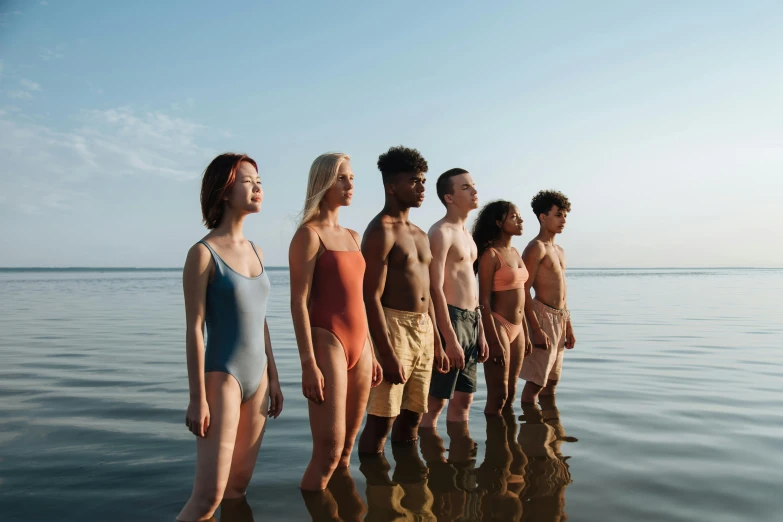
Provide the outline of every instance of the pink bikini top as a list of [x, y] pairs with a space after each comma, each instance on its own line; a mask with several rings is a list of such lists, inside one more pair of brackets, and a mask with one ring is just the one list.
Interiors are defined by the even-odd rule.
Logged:
[[[524, 264], [520, 267], [516, 268], [509, 266], [500, 254], [493, 247], [492, 249], [500, 260], [501, 266], [494, 274], [492, 291], [501, 291], [524, 288], [524, 284], [528, 278], [528, 272]], [[513, 249], [517, 256], [521, 257], [516, 249]]]

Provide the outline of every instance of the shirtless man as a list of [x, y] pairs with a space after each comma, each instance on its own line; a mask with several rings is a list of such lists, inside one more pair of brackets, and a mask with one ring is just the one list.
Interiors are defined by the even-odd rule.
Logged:
[[471, 403], [477, 387], [477, 363], [487, 361], [488, 349], [480, 319], [477, 284], [472, 266], [477, 256], [477, 247], [465, 224], [469, 213], [478, 207], [477, 190], [470, 174], [464, 169], [455, 168], [445, 172], [438, 179], [436, 186], [438, 196], [446, 208], [446, 216], [434, 224], [428, 232], [434, 260], [430, 266], [430, 288], [438, 326], [446, 350], [435, 348], [435, 368], [449, 369], [448, 373], [434, 372], [430, 386], [428, 402], [428, 412], [422, 420], [422, 427], [434, 428], [441, 412], [448, 401], [447, 422], [467, 423]]
[[[575, 346], [575, 339], [567, 306], [565, 273], [566, 267], [566, 257], [563, 249], [554, 243], [555, 236], [563, 231], [567, 214], [571, 208], [568, 198], [562, 193], [555, 191], [541, 191], [531, 201], [532, 208], [540, 223], [540, 232], [528, 245], [522, 254], [529, 276], [525, 285], [528, 296], [525, 301], [525, 314], [533, 347], [531, 355], [525, 358], [520, 377], [526, 381], [522, 394], [522, 403], [535, 403], [539, 396], [553, 395], [561, 376], [564, 348], [571, 349]], [[534, 298], [530, 294], [531, 288], [536, 292]]]
[[408, 220], [410, 207], [421, 207], [424, 199], [427, 163], [417, 150], [403, 147], [394, 147], [379, 157], [378, 167], [382, 174], [385, 191], [385, 207], [370, 223], [364, 233], [362, 250], [366, 263], [364, 282], [364, 297], [370, 331], [378, 359], [383, 369], [384, 382], [371, 390], [367, 409], [368, 415], [359, 446], [359, 452], [365, 454], [380, 454], [393, 423], [392, 442], [415, 442], [418, 437], [418, 428], [422, 414], [427, 411], [427, 399], [435, 350], [442, 351], [434, 323], [435, 317], [430, 295], [429, 267], [432, 257], [427, 235]]

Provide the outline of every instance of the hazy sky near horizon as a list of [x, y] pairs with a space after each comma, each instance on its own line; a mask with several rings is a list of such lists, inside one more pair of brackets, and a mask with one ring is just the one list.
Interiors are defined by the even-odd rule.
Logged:
[[411, 212], [412, 221], [425, 230], [444, 213], [433, 186], [439, 173], [456, 166], [470, 170], [482, 201], [507, 198], [521, 206], [527, 229], [516, 245], [522, 247], [538, 230], [528, 202], [540, 188], [558, 188], [570, 197], [573, 209], [561, 241], [573, 267], [783, 266], [783, 244], [778, 227], [783, 220], [783, 30], [783, 3], [774, 1], [734, 2], [624, 2], [492, 3], [454, 2], [328, 3], [196, 2], [124, 3], [97, 1], [0, 1], [0, 225], [5, 240], [0, 266], [180, 266], [190, 245], [204, 235], [198, 199], [201, 173], [213, 156], [224, 151], [246, 152], [258, 161], [266, 195], [262, 212], [248, 218], [244, 233], [263, 247], [268, 265], [286, 265], [288, 245], [303, 198], [309, 165], [320, 152], [341, 151], [351, 155], [356, 181], [354, 204], [341, 212], [342, 223], [361, 232], [384, 203], [377, 156], [395, 144], [418, 148], [430, 164], [427, 198], [422, 208]]

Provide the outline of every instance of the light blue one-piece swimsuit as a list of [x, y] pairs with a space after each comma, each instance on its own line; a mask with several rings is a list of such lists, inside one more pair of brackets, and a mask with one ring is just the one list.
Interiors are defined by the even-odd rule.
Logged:
[[227, 373], [235, 377], [239, 384], [243, 403], [251, 398], [256, 391], [266, 370], [267, 362], [265, 351], [264, 324], [270, 287], [270, 281], [252, 242], [250, 242], [261, 264], [262, 272], [259, 276], [251, 278], [239, 274], [228, 266], [206, 241], [199, 241], [210, 250], [215, 264], [215, 273], [212, 281], [208, 284], [206, 296], [206, 318], [207, 337], [205, 353], [205, 373], [215, 371]]

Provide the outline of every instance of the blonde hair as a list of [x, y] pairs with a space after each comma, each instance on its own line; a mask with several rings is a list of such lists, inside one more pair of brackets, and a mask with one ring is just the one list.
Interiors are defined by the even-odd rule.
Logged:
[[319, 206], [325, 194], [334, 184], [337, 179], [339, 168], [344, 161], [349, 161], [350, 157], [346, 154], [342, 153], [326, 153], [317, 157], [312, 164], [309, 173], [305, 202], [299, 223], [299, 227], [305, 224], [317, 216], [319, 212]]

